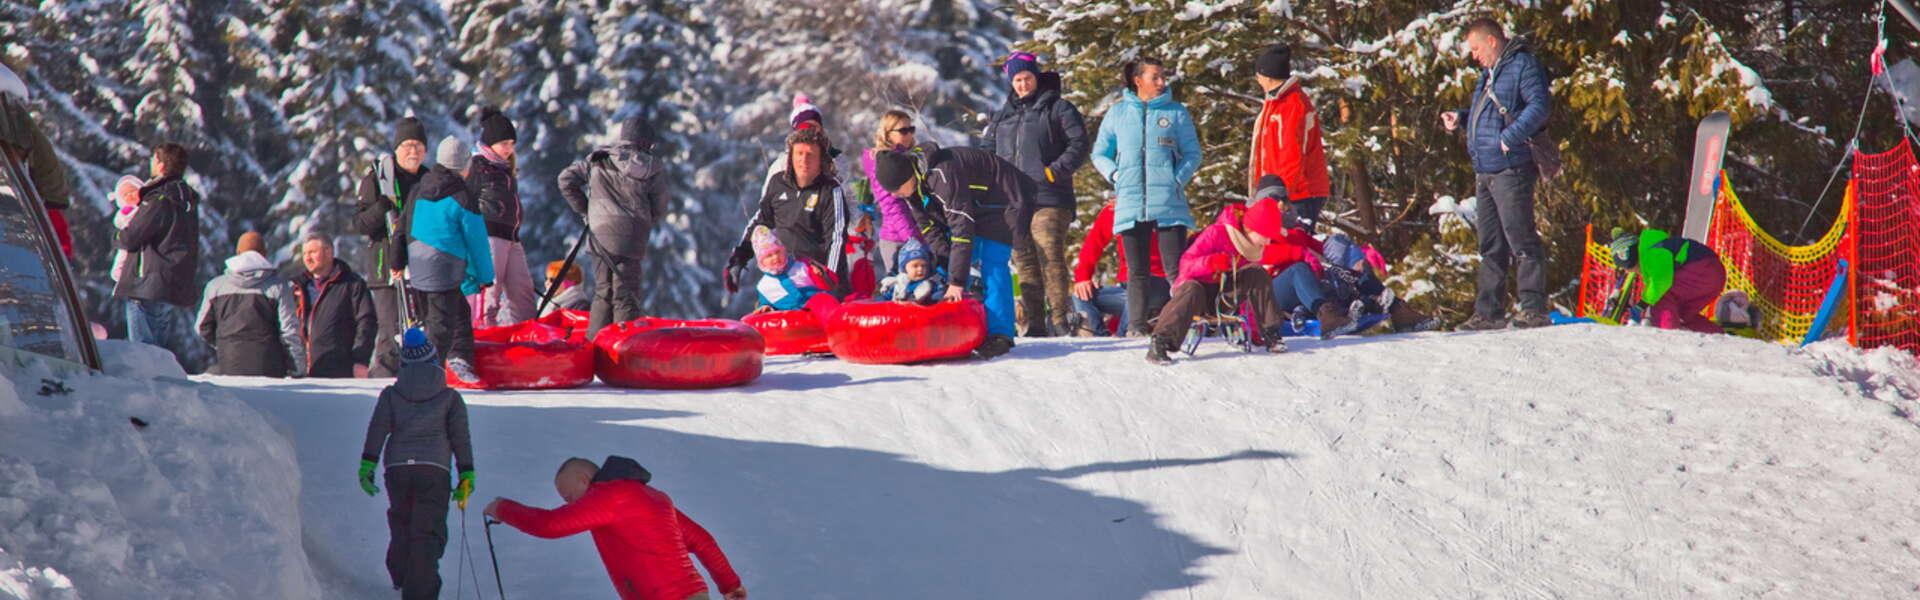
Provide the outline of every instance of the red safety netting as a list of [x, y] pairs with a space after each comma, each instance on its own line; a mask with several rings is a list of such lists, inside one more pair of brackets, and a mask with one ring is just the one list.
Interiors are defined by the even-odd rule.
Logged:
[[1858, 259], [1850, 292], [1854, 309], [1850, 340], [1856, 347], [1867, 348], [1889, 345], [1920, 355], [1920, 274], [1920, 163], [1916, 163], [1910, 141], [1904, 140], [1895, 149], [1877, 154], [1854, 153], [1853, 173], [1858, 215], [1852, 252]]

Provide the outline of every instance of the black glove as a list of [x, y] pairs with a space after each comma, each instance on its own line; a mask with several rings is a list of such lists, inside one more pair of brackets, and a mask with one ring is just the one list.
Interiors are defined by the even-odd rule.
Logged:
[[746, 278], [748, 265], [752, 259], [751, 252], [737, 249], [730, 257], [727, 265], [723, 270], [722, 275], [725, 288], [729, 295], [736, 293], [739, 288], [739, 284]]

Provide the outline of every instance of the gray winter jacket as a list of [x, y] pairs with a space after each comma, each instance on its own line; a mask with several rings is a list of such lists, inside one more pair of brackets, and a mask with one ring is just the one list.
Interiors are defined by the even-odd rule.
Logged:
[[203, 339], [215, 348], [216, 360], [210, 374], [277, 377], [302, 376], [307, 363], [305, 345], [300, 336], [297, 304], [287, 282], [279, 277], [273, 264], [259, 253], [249, 251], [226, 260], [227, 271], [207, 284], [198, 314], [197, 329]]
[[404, 465], [430, 465], [447, 469], [450, 462], [457, 461], [457, 469], [449, 472], [465, 472], [474, 470], [469, 434], [467, 409], [460, 394], [445, 384], [444, 373], [435, 361], [403, 366], [396, 381], [381, 392], [369, 423], [363, 449], [363, 460], [379, 461], [384, 446], [385, 466], [389, 468]]
[[603, 255], [631, 255], [641, 251], [635, 244], [645, 244], [650, 230], [666, 212], [664, 169], [656, 158], [630, 144], [621, 143], [600, 148], [563, 170], [558, 177], [559, 191], [572, 210], [586, 220], [597, 252]]

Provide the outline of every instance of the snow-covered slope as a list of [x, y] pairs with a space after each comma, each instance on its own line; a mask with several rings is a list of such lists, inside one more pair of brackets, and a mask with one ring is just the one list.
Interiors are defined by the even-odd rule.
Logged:
[[[1198, 358], [1168, 369], [1146, 365], [1138, 340], [1027, 341], [1003, 360], [914, 367], [862, 367], [831, 360], [775, 359], [758, 382], [745, 389], [684, 393], [589, 388], [565, 392], [469, 394], [480, 479], [466, 531], [489, 598], [493, 586], [477, 508], [497, 494], [552, 507], [551, 472], [567, 456], [632, 455], [655, 473], [655, 483], [713, 532], [759, 598], [1292, 598], [1815, 596], [1888, 597], [1914, 593], [1920, 558], [1911, 538], [1920, 532], [1920, 429], [1914, 421], [1920, 378], [1909, 356], [1826, 345], [1804, 352], [1752, 341], [1648, 330], [1570, 326], [1537, 331], [1381, 337], [1299, 344], [1286, 356], [1244, 356], [1210, 343]], [[299, 456], [308, 553], [328, 597], [386, 598], [384, 499], [363, 496], [351, 475], [376, 383], [212, 379], [292, 427]], [[509, 597], [607, 597], [611, 591], [587, 538], [547, 541], [496, 528], [494, 537]], [[461, 562], [461, 528], [457, 522], [442, 572], [452, 598]]]

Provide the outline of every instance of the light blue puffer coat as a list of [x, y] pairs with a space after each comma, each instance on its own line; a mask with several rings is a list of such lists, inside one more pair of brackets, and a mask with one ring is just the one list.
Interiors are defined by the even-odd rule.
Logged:
[[1192, 229], [1195, 223], [1184, 191], [1202, 164], [1201, 146], [1194, 123], [1186, 107], [1173, 99], [1168, 91], [1145, 103], [1129, 89], [1121, 101], [1109, 109], [1102, 120], [1092, 153], [1092, 160], [1097, 171], [1116, 188], [1117, 196], [1114, 223], [1115, 234], [1131, 229], [1137, 221], [1155, 221], [1160, 228], [1179, 225]]

